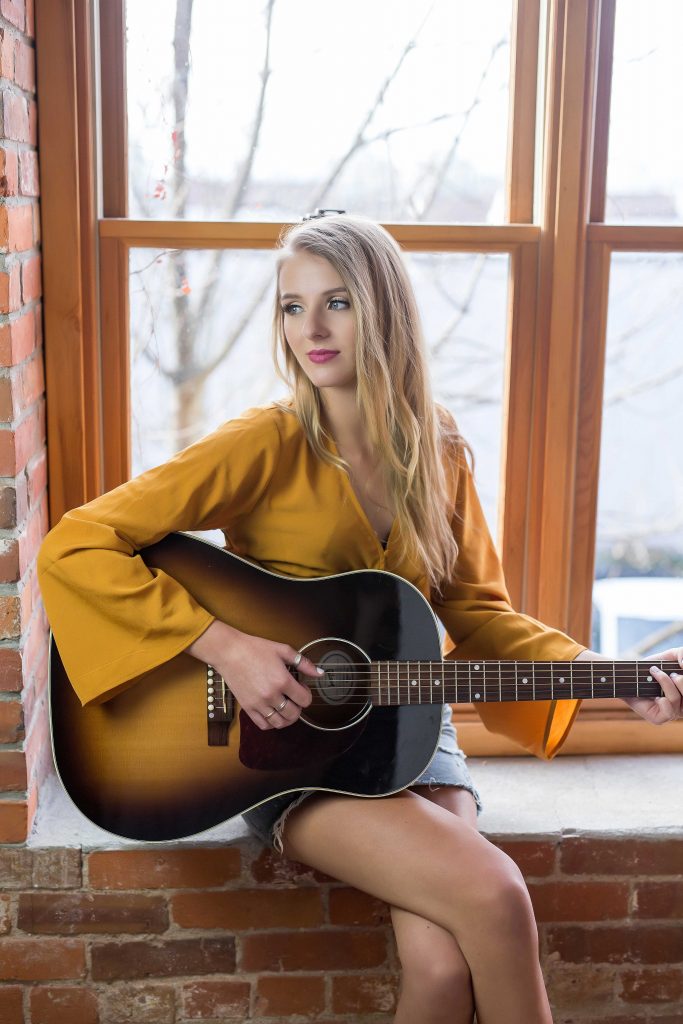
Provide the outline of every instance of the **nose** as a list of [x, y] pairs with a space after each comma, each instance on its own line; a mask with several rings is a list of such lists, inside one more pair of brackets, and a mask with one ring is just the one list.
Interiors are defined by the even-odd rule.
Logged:
[[325, 337], [330, 333], [324, 322], [324, 316], [321, 312], [311, 309], [306, 315], [304, 320], [303, 331], [304, 336], [312, 340]]

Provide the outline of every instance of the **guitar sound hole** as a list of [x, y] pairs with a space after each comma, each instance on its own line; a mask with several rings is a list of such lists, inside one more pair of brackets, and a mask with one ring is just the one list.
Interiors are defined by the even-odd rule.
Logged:
[[300, 680], [310, 687], [313, 700], [311, 705], [302, 712], [301, 720], [314, 727], [326, 729], [341, 729], [356, 723], [370, 711], [370, 662], [364, 651], [353, 643], [335, 637], [313, 642], [301, 650], [316, 664], [324, 669], [324, 675], [317, 679], [299, 676]]

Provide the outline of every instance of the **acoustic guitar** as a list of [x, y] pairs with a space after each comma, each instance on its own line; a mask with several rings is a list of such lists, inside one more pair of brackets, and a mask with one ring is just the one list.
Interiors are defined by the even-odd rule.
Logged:
[[[652, 661], [551, 662], [442, 660], [437, 620], [428, 602], [412, 584], [385, 570], [359, 570], [321, 578], [297, 579], [278, 575], [200, 538], [175, 532], [139, 552], [147, 566], [171, 574], [210, 612], [238, 629], [295, 646], [325, 670], [320, 679], [302, 678], [314, 697], [297, 722], [283, 729], [260, 730], [236, 703], [225, 681], [215, 669], [183, 652], [138, 679], [132, 685], [100, 704], [82, 707], [65, 671], [54, 636], [50, 636], [49, 704], [52, 745], [57, 772], [70, 798], [87, 818], [117, 836], [157, 843], [198, 834], [278, 795], [308, 789], [373, 797], [395, 793], [419, 778], [436, 751], [443, 703], [524, 701], [662, 694], [649, 671]], [[676, 671], [674, 662], [661, 664], [665, 671]]]

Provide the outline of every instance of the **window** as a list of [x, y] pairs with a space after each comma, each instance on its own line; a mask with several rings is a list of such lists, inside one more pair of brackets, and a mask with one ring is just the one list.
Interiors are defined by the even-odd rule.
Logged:
[[[63, 222], [80, 225], [80, 247], [73, 271], [81, 281], [83, 332], [66, 313], [60, 325], [76, 355], [69, 388], [61, 387], [68, 367], [48, 358], [51, 474], [52, 518], [153, 464], [247, 405], [268, 401], [278, 386], [271, 374], [264, 327], [272, 282], [268, 265], [281, 225], [323, 205], [354, 210], [381, 220], [407, 252], [429, 340], [438, 396], [453, 410], [477, 457], [477, 479], [516, 607], [590, 642], [594, 571], [607, 541], [605, 513], [618, 498], [620, 477], [609, 470], [610, 437], [638, 431], [637, 394], [617, 407], [610, 395], [645, 385], [655, 373], [634, 379], [623, 359], [656, 337], [663, 353], [680, 312], [677, 294], [683, 238], [677, 214], [656, 215], [652, 196], [672, 187], [670, 177], [636, 181], [638, 164], [624, 164], [622, 78], [631, 73], [633, 3], [571, 4], [558, 0], [503, 0], [476, 9], [444, 2], [362, 6], [363, 38], [328, 31], [328, 9], [309, 0], [274, 0], [261, 7], [205, 1], [139, 4], [92, 2], [92, 20], [79, 25], [75, 54], [43, 53], [42, 77], [73, 97], [68, 110], [74, 126], [44, 149], [43, 173], [58, 156], [80, 169], [79, 194], [61, 196]], [[586, 702], [567, 750], [666, 749], [658, 743], [683, 745], [681, 729], [654, 730], [611, 702]], [[646, 110], [676, 100], [665, 91], [676, 17], [674, 0], [652, 0]], [[465, 749], [480, 753], [516, 753], [482, 730], [471, 710], [462, 709], [459, 720]], [[649, 280], [667, 292], [639, 328], [630, 312], [635, 290]], [[662, 527], [650, 504], [639, 521], [650, 539]], [[63, 268], [45, 247], [45, 273], [58, 280]], [[623, 196], [630, 190], [642, 198], [627, 216]], [[368, 47], [363, 70], [350, 45]], [[67, 463], [64, 440], [83, 456]], [[344, 24], [354, 21], [355, 0], [344, 10]], [[630, 426], [614, 419], [630, 409]], [[80, 75], [65, 79], [74, 59]]]

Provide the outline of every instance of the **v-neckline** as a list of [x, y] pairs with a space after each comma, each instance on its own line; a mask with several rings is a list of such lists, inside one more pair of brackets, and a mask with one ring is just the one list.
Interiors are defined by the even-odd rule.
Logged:
[[[393, 518], [385, 541], [382, 540], [372, 524], [354, 488], [350, 478], [347, 472], [340, 468], [339, 471], [344, 479], [343, 485], [349, 493], [359, 516], [368, 531], [369, 531], [382, 552], [386, 553], [396, 526], [397, 520], [395, 515]], [[337, 457], [341, 457], [335, 441], [330, 435], [327, 435], [329, 439], [329, 447]]]

